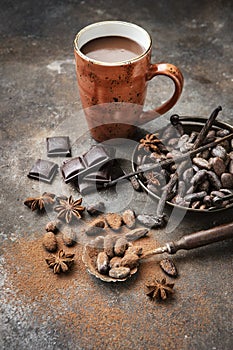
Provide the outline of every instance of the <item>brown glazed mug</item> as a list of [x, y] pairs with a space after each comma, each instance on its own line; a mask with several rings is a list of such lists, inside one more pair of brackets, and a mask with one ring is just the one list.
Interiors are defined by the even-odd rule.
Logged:
[[[131, 23], [119, 21], [104, 21], [89, 25], [81, 30], [76, 36], [74, 42], [74, 49], [76, 64], [76, 69], [79, 92], [87, 123], [92, 136], [96, 141], [101, 142], [109, 139], [126, 138], [133, 138], [134, 133], [137, 126], [149, 121], [165, 113], [174, 106], [181, 94], [183, 86], [183, 76], [179, 69], [174, 65], [167, 63], [160, 63], [154, 64], [150, 63], [151, 57], [152, 43], [150, 35], [144, 29], [137, 25]], [[106, 62], [97, 60], [89, 57], [81, 51], [83, 46], [92, 40], [109, 36], [120, 37], [130, 39], [140, 45], [142, 49], [141, 53], [130, 59], [113, 62]], [[159, 75], [168, 76], [174, 83], [174, 92], [170, 99], [160, 106], [155, 108], [151, 111], [143, 111], [143, 106], [145, 101], [147, 85], [148, 81]]]

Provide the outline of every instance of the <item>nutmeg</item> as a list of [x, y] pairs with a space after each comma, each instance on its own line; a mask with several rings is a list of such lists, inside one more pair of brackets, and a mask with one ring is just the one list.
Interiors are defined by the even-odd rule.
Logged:
[[43, 241], [43, 245], [46, 250], [50, 252], [55, 252], [57, 249], [57, 241], [56, 237], [54, 233], [50, 231], [51, 232], [47, 232], [44, 234]]
[[76, 234], [74, 230], [73, 229], [69, 229], [69, 230], [63, 232], [62, 234], [62, 238], [65, 245], [69, 247], [69, 246], [73, 246], [76, 242]]

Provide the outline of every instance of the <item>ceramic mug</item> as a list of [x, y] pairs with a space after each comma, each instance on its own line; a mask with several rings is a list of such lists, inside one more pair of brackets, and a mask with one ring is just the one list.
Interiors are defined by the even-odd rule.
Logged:
[[[74, 42], [74, 50], [76, 65], [76, 69], [79, 92], [87, 123], [92, 136], [96, 141], [101, 142], [109, 139], [118, 138], [133, 138], [134, 133], [137, 126], [149, 121], [165, 113], [174, 106], [181, 94], [183, 86], [183, 77], [181, 72], [177, 67], [172, 64], [166, 63], [151, 63], [152, 40], [148, 32], [139, 26], [131, 23], [119, 21], [104, 21], [92, 24], [82, 29], [76, 36]], [[132, 40], [141, 46], [142, 52], [134, 57], [125, 60], [108, 62], [100, 61], [92, 58], [82, 52], [83, 46], [92, 40], [111, 36], [126, 38]], [[148, 81], [159, 75], [168, 76], [174, 83], [174, 93], [166, 102], [150, 111], [143, 111], [143, 106], [145, 101], [147, 85]]]

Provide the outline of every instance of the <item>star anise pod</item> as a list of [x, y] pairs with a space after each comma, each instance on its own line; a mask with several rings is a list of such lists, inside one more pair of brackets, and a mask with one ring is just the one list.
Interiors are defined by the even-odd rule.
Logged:
[[155, 134], [147, 134], [145, 137], [140, 140], [140, 143], [138, 147], [139, 150], [143, 148], [147, 152], [156, 152], [160, 153], [160, 151], [157, 145], [157, 144], [161, 143], [161, 140], [157, 138], [157, 135]]
[[157, 177], [155, 173], [154, 175], [154, 172], [148, 172], [143, 175], [146, 177], [147, 184], [151, 184], [155, 186], [159, 186], [160, 184], [160, 182]]
[[57, 214], [58, 219], [61, 219], [67, 222], [68, 223], [70, 223], [73, 218], [80, 219], [81, 217], [81, 213], [85, 210], [85, 206], [81, 206], [82, 200], [82, 198], [81, 198], [77, 200], [73, 200], [72, 196], [68, 197], [70, 198], [64, 199], [59, 198], [59, 205], [54, 208], [55, 211], [58, 212], [58, 216]]
[[164, 278], [160, 281], [156, 279], [154, 281], [146, 283], [146, 285], [147, 289], [146, 294], [153, 299], [159, 299], [166, 300], [169, 294], [173, 294], [174, 293], [173, 286], [174, 288], [174, 283], [168, 283], [166, 282], [166, 278]]
[[45, 207], [53, 205], [55, 201], [55, 194], [45, 192], [41, 195], [43, 196], [35, 197], [31, 197], [27, 198], [23, 203], [33, 211], [37, 210], [42, 211], [46, 208]]
[[62, 250], [61, 249], [58, 253], [58, 255], [54, 255], [50, 257], [45, 259], [49, 267], [54, 269], [53, 270], [54, 274], [58, 274], [62, 272], [67, 272], [71, 267], [74, 262], [74, 258], [73, 260], [75, 254], [67, 254]]

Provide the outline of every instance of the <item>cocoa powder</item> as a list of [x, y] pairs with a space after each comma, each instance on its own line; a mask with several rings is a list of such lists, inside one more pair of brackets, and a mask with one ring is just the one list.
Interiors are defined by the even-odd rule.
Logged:
[[[75, 253], [75, 263], [67, 274], [54, 275], [45, 262], [45, 258], [49, 255], [43, 248], [41, 234], [35, 234], [36, 238], [29, 240], [28, 235], [13, 243], [7, 242], [2, 246], [7, 276], [4, 287], [4, 302], [13, 305], [21, 304], [26, 309], [30, 306], [30, 319], [43, 323], [49, 319], [49, 328], [53, 327], [68, 341], [72, 340], [72, 345], [77, 344], [82, 348], [103, 349], [114, 349], [118, 348], [127, 349], [136, 347], [140, 350], [147, 348], [152, 349], [159, 343], [162, 350], [181, 348], [186, 330], [184, 326], [186, 318], [190, 317], [190, 309], [184, 309], [186, 302], [195, 308], [195, 316], [203, 332], [208, 331], [209, 325], [210, 305], [206, 304], [204, 297], [203, 290], [197, 294], [184, 297], [178, 286], [176, 292], [178, 300], [174, 299], [163, 305], [159, 305], [152, 301], [145, 295], [144, 286], [146, 281], [155, 276], [160, 279], [165, 276], [159, 266], [160, 256], [141, 262], [137, 273], [126, 281], [118, 283], [104, 283], [89, 274], [82, 260], [83, 245], [78, 242], [74, 247], [65, 247], [62, 240], [61, 234], [57, 234], [58, 250], [63, 249], [68, 253]], [[135, 242], [134, 246], [149, 250], [156, 248], [159, 244], [149, 235]], [[187, 281], [180, 279], [180, 289]], [[179, 298], [183, 298], [183, 305], [179, 305]], [[156, 329], [152, 326], [155, 321]]]

